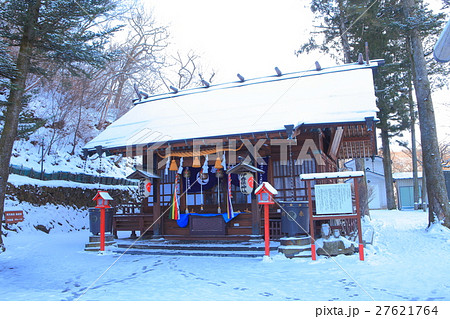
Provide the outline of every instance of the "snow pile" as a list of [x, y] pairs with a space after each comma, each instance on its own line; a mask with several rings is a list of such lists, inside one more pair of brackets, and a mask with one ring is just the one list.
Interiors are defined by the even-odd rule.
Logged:
[[89, 223], [87, 210], [81, 209], [76, 209], [71, 207], [59, 206], [49, 204], [44, 206], [35, 206], [29, 203], [23, 202], [19, 204], [15, 201], [9, 200], [5, 200], [5, 210], [22, 210], [24, 215], [24, 221], [16, 224], [8, 225], [4, 226], [3, 231], [7, 236], [13, 235], [14, 232], [19, 236], [24, 236], [41, 231], [52, 234], [56, 232], [61, 233], [83, 230], [87, 228]]
[[350, 248], [352, 244], [355, 248], [356, 247], [359, 245], [355, 242], [351, 241], [346, 238], [342, 236], [341, 236], [337, 238], [332, 236], [327, 239], [320, 238], [315, 241], [316, 247], [317, 248], [323, 248], [323, 246], [324, 242], [341, 241], [344, 245], [345, 248]]

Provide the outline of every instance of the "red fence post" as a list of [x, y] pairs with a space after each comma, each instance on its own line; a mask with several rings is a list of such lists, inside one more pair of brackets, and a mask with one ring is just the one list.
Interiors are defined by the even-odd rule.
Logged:
[[100, 209], [100, 251], [104, 251], [105, 249], [105, 208], [103, 207], [101, 208]]
[[264, 204], [264, 215], [265, 241], [265, 256], [270, 256], [270, 243], [269, 224], [269, 204]]

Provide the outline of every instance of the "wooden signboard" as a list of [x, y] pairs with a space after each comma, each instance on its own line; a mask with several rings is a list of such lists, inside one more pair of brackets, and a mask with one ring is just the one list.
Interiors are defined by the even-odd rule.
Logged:
[[[310, 219], [310, 231], [312, 259], [316, 261], [315, 228], [314, 222], [317, 221], [339, 219], [356, 219], [359, 245], [359, 254], [360, 260], [364, 260], [364, 247], [362, 238], [361, 215], [359, 204], [358, 184], [357, 179], [364, 176], [364, 171], [352, 171], [350, 172], [331, 172], [308, 174], [301, 174], [300, 179], [306, 182], [307, 188], [308, 208]], [[351, 188], [351, 184], [318, 184], [314, 185], [315, 192], [314, 196], [316, 204], [316, 214], [313, 214], [313, 199], [311, 183], [317, 181], [325, 181], [327, 180], [334, 181], [343, 179], [353, 179], [356, 213], [353, 213], [353, 209]]]
[[4, 214], [5, 223], [8, 224], [16, 224], [16, 223], [24, 221], [24, 218], [23, 211], [5, 211]]
[[322, 184], [314, 186], [316, 203], [316, 214], [348, 214], [353, 212], [352, 203], [352, 199], [351, 184]]

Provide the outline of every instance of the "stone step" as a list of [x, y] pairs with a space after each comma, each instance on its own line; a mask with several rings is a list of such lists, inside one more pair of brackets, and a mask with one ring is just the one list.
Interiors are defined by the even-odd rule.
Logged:
[[253, 258], [261, 258], [264, 256], [264, 252], [237, 251], [207, 251], [185, 250], [167, 250], [159, 249], [155, 250], [149, 249], [129, 249], [125, 250], [119, 249], [112, 252], [133, 255], [144, 255], [167, 256], [188, 256], [211, 257], [230, 257]]
[[310, 245], [311, 243], [310, 237], [309, 236], [306, 236], [302, 237], [288, 237], [280, 238], [280, 242], [282, 246], [286, 246], [291, 245], [301, 246]]
[[[100, 247], [85, 247], [84, 251], [91, 252], [98, 252], [100, 251]], [[110, 251], [110, 249], [107, 250]]]
[[290, 258], [307, 257], [311, 257], [311, 248], [309, 245], [305, 246], [301, 246], [291, 245], [289, 246], [279, 246], [278, 248], [278, 252], [283, 253], [286, 257]]
[[[93, 242], [85, 244], [85, 248], [91, 248], [98, 247], [99, 249], [100, 245], [100, 242]], [[105, 241], [105, 246], [111, 246], [116, 244], [116, 242], [114, 241]]]
[[[89, 242], [100, 242], [100, 236], [98, 235], [91, 235], [89, 238]], [[107, 242], [114, 241], [114, 236], [111, 234], [105, 234], [105, 241]]]
[[311, 241], [309, 236], [303, 236], [301, 237], [285, 237], [280, 239], [280, 246], [278, 247], [278, 251], [283, 254], [288, 258], [311, 258]]
[[[142, 243], [134, 244], [128, 244], [118, 243], [118, 248], [126, 249], [131, 247], [131, 249], [150, 250], [167, 250], [171, 251], [174, 250], [181, 251], [185, 250], [194, 251], [264, 251], [266, 247], [262, 246], [254, 246], [250, 245], [248, 246], [240, 245], [236, 245], [222, 244], [224, 245], [216, 244], [205, 245], [197, 244], [184, 244], [186, 245], [178, 244], [159, 244], [161, 245], [153, 244], [140, 244]], [[277, 247], [272, 245], [270, 248], [271, 251], [276, 251]]]

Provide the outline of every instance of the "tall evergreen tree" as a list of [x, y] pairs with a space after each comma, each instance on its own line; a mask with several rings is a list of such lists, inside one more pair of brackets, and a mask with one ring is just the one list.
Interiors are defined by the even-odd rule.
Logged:
[[[381, 133], [388, 210], [395, 208], [390, 149], [390, 140], [393, 136], [400, 135], [410, 124], [409, 94], [411, 65], [408, 52], [405, 45], [406, 39], [402, 23], [404, 19], [399, 0], [380, 0], [376, 1], [342, 0], [327, 1], [323, 0], [312, 0], [311, 10], [316, 13], [316, 18], [322, 22], [321, 28], [324, 35], [323, 42], [319, 45], [313, 38], [301, 47], [301, 50], [319, 49], [326, 52], [331, 48], [340, 48], [344, 53], [344, 62], [349, 58], [355, 62], [358, 53], [365, 51], [365, 43], [369, 42], [370, 56], [377, 58], [383, 58], [387, 63], [378, 70], [374, 78], [376, 88], [378, 113], [379, 122], [378, 127]], [[421, 32], [425, 35], [435, 32], [442, 20], [442, 15], [434, 15], [430, 12], [426, 12], [428, 23], [424, 23], [421, 27]]]
[[423, 149], [423, 166], [426, 177], [426, 182], [429, 205], [429, 224], [442, 222], [446, 226], [450, 228], [450, 207], [444, 178], [441, 165], [441, 161], [439, 145], [437, 137], [436, 126], [433, 104], [431, 96], [431, 85], [429, 79], [422, 42], [421, 29], [422, 25], [430, 22], [425, 17], [425, 11], [421, 1], [409, 0], [403, 0], [402, 5], [405, 21], [404, 27], [409, 40], [408, 43], [411, 54], [414, 84], [419, 116], [422, 147]]
[[[6, 185], [8, 179], [10, 159], [14, 142], [18, 135], [18, 127], [20, 115], [22, 110], [27, 78], [32, 73], [48, 76], [54, 71], [41, 67], [46, 61], [75, 73], [81, 73], [83, 64], [87, 63], [98, 66], [102, 65], [106, 58], [103, 52], [103, 45], [108, 38], [117, 28], [104, 28], [103, 23], [111, 18], [111, 14], [116, 6], [115, 0], [60, 0], [56, 1], [42, 0], [1, 0], [0, 5], [0, 49], [6, 51], [7, 57], [0, 60], [0, 75], [7, 79], [8, 91], [3, 129], [0, 139], [0, 218], [3, 214]], [[0, 234], [0, 251], [5, 249]]]

